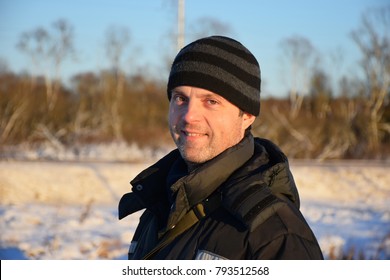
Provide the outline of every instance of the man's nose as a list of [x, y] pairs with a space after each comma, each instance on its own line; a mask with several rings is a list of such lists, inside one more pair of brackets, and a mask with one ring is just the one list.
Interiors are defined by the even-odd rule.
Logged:
[[186, 122], [189, 123], [196, 121], [198, 121], [200, 117], [200, 103], [194, 100], [189, 100], [185, 109], [184, 115], [183, 117]]

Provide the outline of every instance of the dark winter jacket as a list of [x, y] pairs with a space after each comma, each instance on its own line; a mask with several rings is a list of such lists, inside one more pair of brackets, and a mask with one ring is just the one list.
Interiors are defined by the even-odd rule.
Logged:
[[186, 213], [198, 205], [203, 205], [206, 213], [205, 217], [199, 216], [200, 220], [149, 257], [157, 259], [323, 259], [322, 253], [315, 237], [299, 210], [299, 196], [285, 155], [270, 141], [253, 137], [249, 134], [240, 143], [207, 162], [188, 174], [186, 165], [179, 152], [175, 150], [141, 173], [132, 182], [132, 192], [124, 195], [119, 204], [119, 219], [145, 208], [129, 248], [129, 259], [143, 259], [167, 233], [183, 220]]

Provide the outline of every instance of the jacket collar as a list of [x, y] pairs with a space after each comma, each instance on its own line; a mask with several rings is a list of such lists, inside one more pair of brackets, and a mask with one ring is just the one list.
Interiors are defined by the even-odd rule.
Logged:
[[[252, 157], [254, 149], [253, 137], [252, 135], [248, 135], [238, 144], [226, 150], [211, 160], [201, 165], [187, 175], [182, 177], [170, 186], [170, 192], [175, 194], [175, 200], [168, 222], [168, 226], [171, 224], [175, 224], [185, 213], [195, 205], [206, 199], [224, 182], [229, 178], [233, 172], [245, 164], [246, 161]], [[175, 170], [179, 165], [174, 165], [170, 172], [176, 174]]]
[[226, 181], [230, 175], [252, 157], [254, 150], [253, 138], [251, 135], [244, 138], [241, 142], [225, 151], [211, 160], [201, 165], [187, 175], [181, 178], [171, 185], [170, 189], [174, 194], [182, 189], [188, 201], [188, 205], [185, 207], [191, 207], [204, 200], [219, 187], [222, 183]]
[[122, 218], [130, 214], [145, 208], [153, 208], [156, 204], [163, 203], [168, 207], [175, 201], [171, 217], [172, 222], [178, 219], [193, 206], [205, 199], [229, 178], [228, 186], [234, 186], [234, 182], [240, 181], [242, 177], [253, 176], [261, 176], [263, 181], [270, 189], [272, 193], [283, 195], [289, 199], [299, 208], [299, 195], [289, 168], [287, 158], [271, 141], [259, 138], [253, 139], [253, 135], [248, 135], [238, 144], [228, 149], [216, 157], [190, 173], [186, 174], [185, 164], [177, 149], [168, 154], [156, 163], [143, 171], [131, 181], [132, 187], [132, 193], [125, 194], [119, 204], [119, 217]]
[[157, 204], [162, 202], [167, 204], [171, 204], [170, 200], [173, 196], [175, 201], [173, 211], [176, 215], [171, 215], [171, 220], [177, 220], [188, 211], [191, 207], [205, 199], [229, 177], [232, 173], [246, 162], [253, 155], [254, 147], [252, 135], [247, 135], [241, 142], [225, 151], [211, 160], [203, 164], [188, 174], [185, 174], [185, 163], [177, 149], [173, 151], [151, 166], [143, 171], [130, 182], [132, 186], [132, 192], [124, 196], [119, 206], [121, 214], [118, 216], [123, 217], [145, 208], [152, 208]]

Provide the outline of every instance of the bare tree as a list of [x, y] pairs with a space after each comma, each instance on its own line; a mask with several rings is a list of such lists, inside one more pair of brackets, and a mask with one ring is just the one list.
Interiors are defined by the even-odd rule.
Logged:
[[377, 9], [369, 10], [363, 15], [360, 28], [352, 32], [352, 38], [357, 45], [362, 54], [361, 67], [365, 76], [365, 83], [367, 103], [370, 111], [369, 118], [369, 128], [368, 139], [370, 148], [375, 151], [379, 148], [379, 144], [381, 140], [381, 133], [390, 133], [390, 124], [384, 122], [383, 118], [385, 103], [389, 101], [390, 89], [390, 6]]
[[61, 19], [53, 23], [53, 27], [54, 31], [52, 35], [53, 41], [52, 39], [52, 44], [50, 52], [50, 56], [51, 56], [54, 62], [54, 69], [55, 73], [54, 80], [54, 90], [56, 96], [60, 85], [61, 77], [61, 67], [63, 63], [67, 58], [71, 57], [75, 58], [75, 52], [73, 43], [74, 33], [73, 27], [64, 19]]
[[308, 39], [299, 36], [295, 36], [286, 39], [281, 42], [281, 46], [290, 65], [289, 70], [288, 77], [290, 81], [290, 91], [289, 93], [291, 105], [290, 113], [290, 117], [295, 118], [298, 114], [301, 108], [304, 97], [304, 95], [308, 93], [310, 80], [311, 76], [311, 72], [314, 68], [318, 59], [316, 51], [314, 47]]
[[[65, 20], [61, 19], [53, 23], [53, 30], [51, 31], [42, 27], [39, 27], [31, 31], [22, 33], [17, 46], [21, 51], [27, 54], [38, 71], [43, 71], [45, 77], [46, 89], [46, 94], [48, 110], [51, 111], [54, 107], [58, 97], [58, 90], [60, 83], [60, 72], [61, 66], [65, 59], [74, 54], [73, 43], [73, 27]], [[54, 77], [51, 76], [54, 72]]]
[[[22, 33], [16, 48], [25, 53], [29, 56], [34, 67], [39, 71], [43, 71], [45, 75], [46, 91], [46, 98], [47, 104], [51, 103], [53, 93], [51, 85], [50, 72], [48, 65], [47, 66], [50, 49], [50, 37], [48, 31], [42, 27], [39, 27], [34, 30]], [[32, 85], [34, 84], [34, 80], [32, 77]]]
[[104, 120], [104, 116], [101, 115], [103, 103], [101, 101], [102, 95], [100, 91], [100, 81], [99, 76], [91, 72], [74, 75], [71, 80], [72, 91], [78, 98], [77, 110], [74, 117], [74, 121], [72, 125], [72, 129], [76, 136], [84, 136], [88, 138], [89, 134], [97, 133], [100, 125]]
[[112, 26], [107, 29], [105, 36], [105, 49], [107, 57], [114, 71], [117, 72], [121, 70], [121, 63], [123, 58], [124, 52], [129, 43], [130, 39], [130, 32], [126, 27]]
[[[108, 59], [111, 65], [114, 76], [114, 91], [110, 94], [106, 95], [109, 96], [108, 103], [110, 107], [110, 118], [111, 122], [110, 125], [113, 129], [114, 134], [115, 138], [119, 140], [123, 140], [122, 123], [122, 118], [120, 114], [119, 109], [123, 96], [125, 80], [125, 75], [122, 69], [121, 65], [124, 54], [130, 40], [130, 32], [126, 27], [122, 27], [112, 26], [107, 30], [105, 40], [105, 48]], [[107, 90], [110, 92], [112, 86], [108, 86]]]
[[329, 76], [322, 70], [317, 69], [313, 72], [311, 76], [310, 83], [310, 88], [309, 90], [311, 107], [312, 113], [316, 115], [320, 119], [324, 119], [331, 110], [330, 102], [332, 95], [332, 91], [329, 80]]

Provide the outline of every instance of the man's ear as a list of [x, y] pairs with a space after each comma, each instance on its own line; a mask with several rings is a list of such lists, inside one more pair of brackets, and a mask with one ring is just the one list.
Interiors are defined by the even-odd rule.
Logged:
[[244, 112], [243, 117], [243, 123], [244, 129], [246, 129], [251, 125], [252, 125], [256, 118], [257, 117], [248, 113]]

